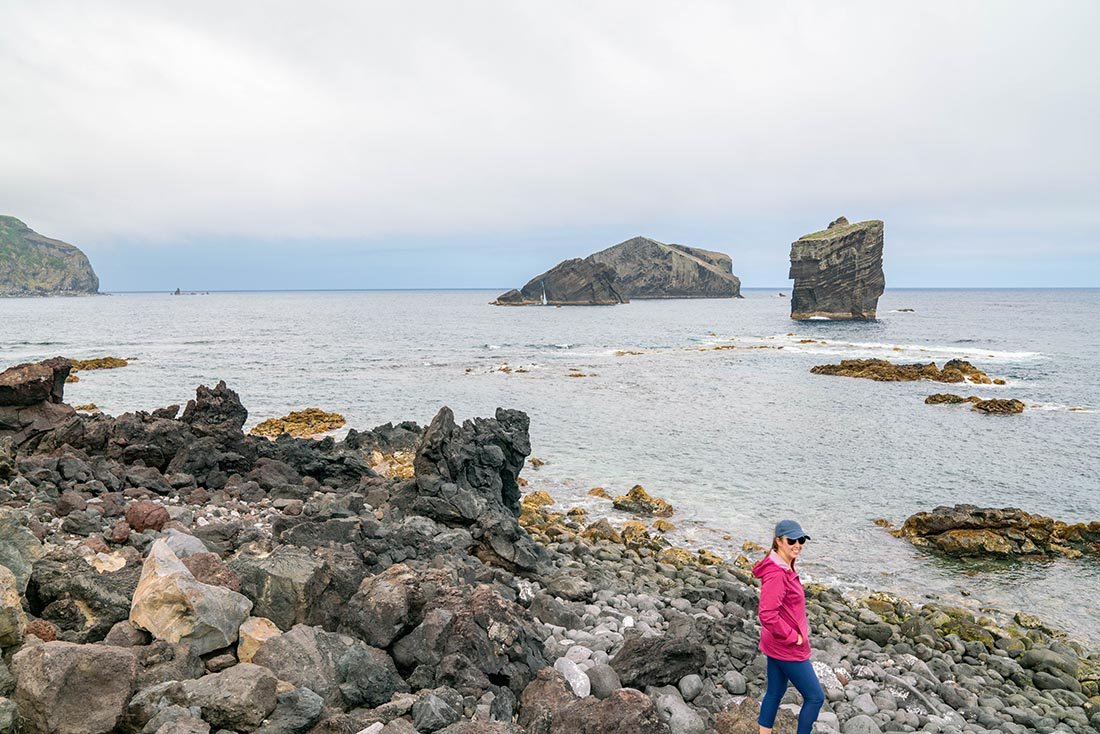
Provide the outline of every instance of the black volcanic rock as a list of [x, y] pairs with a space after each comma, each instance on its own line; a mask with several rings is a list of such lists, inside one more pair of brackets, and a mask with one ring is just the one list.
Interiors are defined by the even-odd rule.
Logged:
[[94, 294], [98, 292], [99, 280], [84, 253], [76, 247], [61, 241], [42, 236], [14, 217], [0, 215], [0, 296], [30, 296]]
[[797, 320], [819, 317], [834, 319], [875, 320], [878, 297], [883, 293], [885, 285], [882, 262], [884, 224], [880, 219], [851, 224], [841, 216], [822, 231], [803, 236], [792, 244], [790, 257], [791, 263], [789, 277], [795, 280], [791, 298], [791, 318]]
[[409, 513], [423, 515], [449, 526], [467, 528], [478, 545], [477, 553], [484, 561], [523, 571], [536, 571], [546, 563], [545, 553], [519, 525], [519, 475], [530, 452], [529, 417], [520, 410], [497, 409], [495, 418], [467, 420], [460, 426], [455, 423], [453, 412], [444, 406], [423, 434], [414, 462], [416, 478], [406, 484], [394, 499], [394, 504]]
[[631, 299], [700, 298], [725, 298], [740, 297], [740, 282], [732, 272], [732, 259], [725, 254], [674, 244], [667, 244], [645, 237], [635, 237], [589, 256], [565, 261], [549, 271], [536, 277], [521, 289], [508, 291], [495, 301], [495, 305], [610, 305], [627, 302]]

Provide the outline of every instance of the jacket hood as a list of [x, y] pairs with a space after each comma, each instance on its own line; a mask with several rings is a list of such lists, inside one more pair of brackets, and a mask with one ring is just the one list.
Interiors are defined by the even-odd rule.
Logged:
[[774, 552], [773, 551], [753, 565], [752, 572], [757, 578], [762, 580], [766, 577], [779, 573], [780, 574], [791, 570], [782, 565], [782, 560], [773, 558]]

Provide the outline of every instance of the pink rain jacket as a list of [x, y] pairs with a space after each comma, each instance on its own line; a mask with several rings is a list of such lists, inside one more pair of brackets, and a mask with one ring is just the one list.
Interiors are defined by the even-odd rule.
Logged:
[[[759, 614], [761, 626], [760, 650], [770, 657], [786, 661], [802, 661], [810, 658], [811, 654], [804, 590], [797, 572], [791, 568], [774, 551], [754, 565], [752, 574], [761, 579]], [[803, 641], [801, 645], [797, 644], [798, 634], [802, 635]]]

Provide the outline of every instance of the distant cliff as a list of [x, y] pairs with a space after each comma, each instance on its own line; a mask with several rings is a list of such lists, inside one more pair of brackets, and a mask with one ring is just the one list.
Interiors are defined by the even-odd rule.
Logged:
[[801, 237], [791, 245], [789, 277], [795, 280], [791, 298], [791, 318], [798, 320], [814, 318], [872, 320], [876, 318], [877, 302], [884, 290], [883, 256], [884, 226], [882, 221], [872, 220], [851, 224], [841, 216], [824, 230]]
[[42, 236], [14, 217], [0, 215], [0, 296], [26, 296], [94, 294], [98, 292], [99, 281], [87, 258], [81, 250], [69, 244]]
[[567, 260], [531, 280], [522, 289], [514, 289], [502, 295], [494, 302], [498, 305], [609, 305], [627, 302], [631, 299], [705, 298], [725, 298], [740, 297], [740, 281], [732, 272], [732, 259], [726, 254], [674, 244], [667, 244], [645, 237], [635, 237], [582, 259]]

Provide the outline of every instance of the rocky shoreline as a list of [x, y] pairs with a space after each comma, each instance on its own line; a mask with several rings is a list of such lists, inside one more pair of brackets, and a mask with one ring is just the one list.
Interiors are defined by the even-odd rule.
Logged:
[[[755, 612], [757, 590], [743, 562], [671, 547], [655, 525], [674, 510], [638, 490], [619, 499], [646, 519], [617, 527], [575, 511], [552, 512], [535, 490], [523, 495], [521, 473], [531, 452], [527, 415], [514, 409], [459, 424], [445, 407], [426, 428], [407, 422], [320, 440], [245, 435], [246, 409], [228, 386], [200, 387], [187, 406], [110, 416], [78, 413], [62, 401], [69, 362], [60, 358], [0, 375], [0, 732], [217, 732], [523, 734], [731, 734], [756, 731], [756, 708], [765, 680]], [[810, 583], [807, 594], [816, 665], [829, 700], [816, 731], [1087, 732], [1100, 727], [1100, 657], [1025, 614], [1003, 625], [964, 610], [933, 604], [920, 606], [884, 593], [852, 599], [831, 588]], [[791, 731], [797, 697], [791, 692], [776, 731]]]

